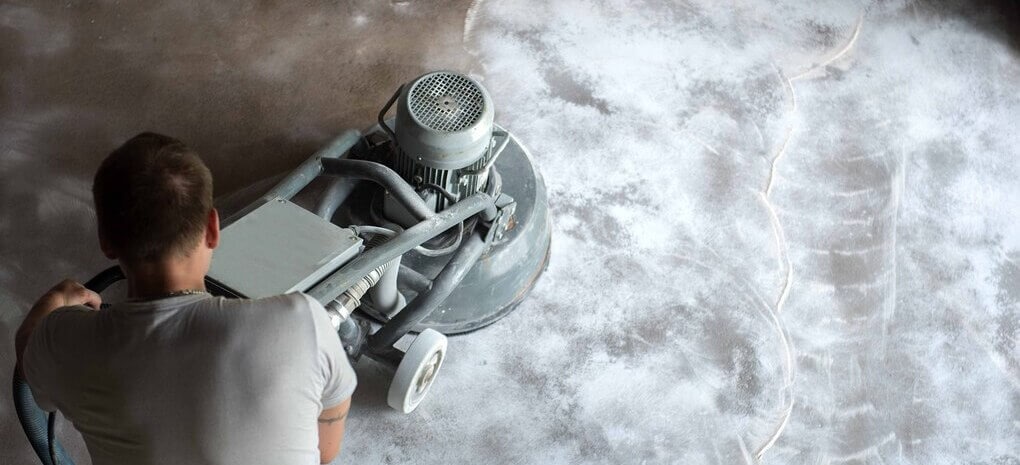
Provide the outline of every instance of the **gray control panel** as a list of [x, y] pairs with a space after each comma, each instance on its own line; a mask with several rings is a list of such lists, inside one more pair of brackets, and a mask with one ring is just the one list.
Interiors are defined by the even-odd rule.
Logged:
[[247, 297], [256, 298], [297, 291], [304, 291], [361, 252], [364, 248], [362, 239], [356, 236], [352, 230], [340, 227], [287, 200], [276, 199], [265, 204], [231, 224], [221, 232], [220, 246], [215, 249], [209, 273], [210, 277]]

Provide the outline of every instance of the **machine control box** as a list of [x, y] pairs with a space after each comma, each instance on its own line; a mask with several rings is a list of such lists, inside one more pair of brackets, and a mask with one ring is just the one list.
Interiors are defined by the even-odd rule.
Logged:
[[306, 290], [360, 253], [364, 248], [363, 241], [352, 230], [340, 227], [287, 200], [273, 199], [221, 230], [220, 245], [214, 251], [209, 277], [246, 297], [256, 298]]

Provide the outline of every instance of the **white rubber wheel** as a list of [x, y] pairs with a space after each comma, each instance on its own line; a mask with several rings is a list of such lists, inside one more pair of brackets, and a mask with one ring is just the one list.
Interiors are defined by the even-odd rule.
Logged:
[[447, 337], [439, 332], [432, 329], [425, 329], [415, 339], [408, 348], [397, 369], [389, 388], [387, 402], [390, 407], [403, 413], [409, 413], [415, 409], [426, 395], [444, 359], [447, 346]]

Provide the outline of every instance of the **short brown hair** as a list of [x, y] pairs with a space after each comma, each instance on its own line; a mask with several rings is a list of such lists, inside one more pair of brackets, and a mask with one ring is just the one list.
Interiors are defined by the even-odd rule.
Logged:
[[195, 152], [176, 139], [147, 131], [132, 138], [108, 155], [99, 168], [94, 178], [93, 193], [99, 232], [121, 258], [128, 261], [149, 261], [174, 256], [187, 255], [204, 230], [212, 203], [212, 177], [209, 170]]

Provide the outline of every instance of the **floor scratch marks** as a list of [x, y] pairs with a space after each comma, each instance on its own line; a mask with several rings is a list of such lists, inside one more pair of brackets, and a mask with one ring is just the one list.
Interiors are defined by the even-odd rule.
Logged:
[[[795, 123], [791, 121], [781, 144], [775, 154], [769, 161], [769, 171], [764, 190], [758, 194], [769, 216], [777, 244], [781, 263], [786, 270], [782, 288], [774, 306], [773, 319], [780, 337], [780, 342], [786, 357], [784, 372], [784, 383], [783, 390], [787, 405], [783, 412], [779, 423], [774, 431], [755, 453], [755, 459], [760, 461], [765, 453], [773, 446], [782, 434], [790, 419], [795, 401], [792, 391], [794, 372], [794, 354], [780, 316], [793, 283], [794, 275], [783, 227], [770, 200], [772, 189], [775, 183], [777, 166], [785, 153], [795, 130]], [[859, 16], [850, 39], [844, 46], [829, 58], [789, 79], [776, 64], [772, 64], [790, 99], [790, 116], [794, 115], [797, 110], [797, 100], [793, 82], [833, 62], [843, 56], [852, 49], [856, 42], [863, 22], [863, 15]]]
[[[776, 239], [781, 266], [785, 269], [784, 282], [778, 298], [770, 312], [786, 359], [784, 365], [784, 385], [782, 389], [787, 405], [776, 428], [768, 438], [755, 452], [755, 459], [760, 461], [766, 451], [771, 448], [782, 434], [791, 417], [794, 401], [792, 390], [794, 365], [793, 363], [794, 355], [780, 316], [788, 296], [793, 280], [793, 271], [785, 238], [785, 233], [770, 199], [778, 162], [785, 153], [795, 128], [792, 122], [779, 148], [769, 161], [769, 173], [764, 189], [759, 193], [759, 197], [768, 215]], [[772, 64], [790, 98], [790, 115], [797, 110], [796, 96], [791, 82], [778, 67]]]
[[858, 38], [863, 22], [863, 15], [858, 17], [857, 22], [850, 38], [843, 48], [821, 63], [812, 66], [806, 70], [790, 78], [790, 81], [795, 81], [808, 75], [819, 69], [823, 68], [842, 57], [853, 48]]

